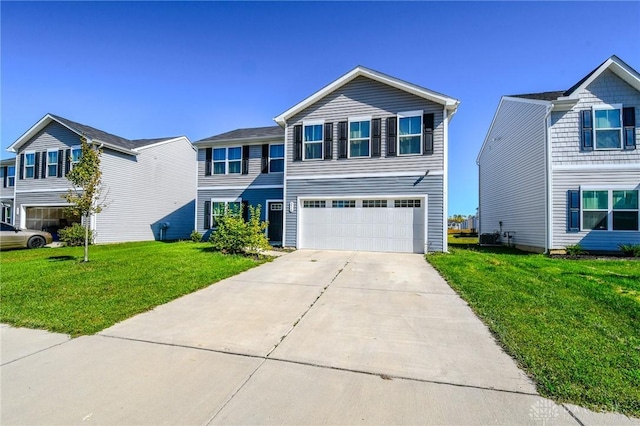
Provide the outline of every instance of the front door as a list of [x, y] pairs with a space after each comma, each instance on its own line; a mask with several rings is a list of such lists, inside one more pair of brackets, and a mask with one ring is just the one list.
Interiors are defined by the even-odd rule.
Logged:
[[282, 245], [283, 217], [283, 201], [278, 201], [276, 202], [268, 202], [268, 219], [269, 223], [268, 228], [268, 238], [271, 243], [277, 245]]

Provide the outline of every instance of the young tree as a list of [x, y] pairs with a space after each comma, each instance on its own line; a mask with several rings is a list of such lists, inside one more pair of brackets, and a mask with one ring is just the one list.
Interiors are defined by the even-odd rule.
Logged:
[[98, 148], [90, 145], [85, 137], [81, 136], [81, 156], [78, 162], [74, 164], [72, 170], [67, 174], [67, 178], [71, 183], [73, 187], [63, 197], [71, 205], [66, 208], [67, 212], [81, 217], [83, 219], [85, 231], [84, 252], [84, 263], [89, 261], [88, 253], [90, 221], [92, 215], [100, 213], [106, 205], [102, 196], [100, 158], [102, 151]]

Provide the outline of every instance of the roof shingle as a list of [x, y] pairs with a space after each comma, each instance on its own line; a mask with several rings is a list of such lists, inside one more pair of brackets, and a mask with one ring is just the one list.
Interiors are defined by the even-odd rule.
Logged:
[[255, 139], [284, 137], [285, 132], [283, 128], [279, 126], [270, 126], [266, 127], [246, 128], [234, 130], [213, 136], [194, 142], [194, 144], [241, 139]]

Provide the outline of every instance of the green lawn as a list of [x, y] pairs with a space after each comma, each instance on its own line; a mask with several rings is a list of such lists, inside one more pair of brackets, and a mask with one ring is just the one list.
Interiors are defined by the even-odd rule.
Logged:
[[536, 382], [540, 393], [559, 402], [568, 402], [596, 409], [615, 411], [640, 418], [640, 262], [636, 260], [571, 260], [550, 258], [544, 255], [530, 254], [507, 248], [485, 248], [475, 245], [476, 240], [450, 238], [450, 254], [431, 254], [426, 257], [485, 322], [507, 351]]
[[83, 247], [45, 248], [41, 249], [0, 252], [0, 322], [26, 327], [44, 329], [76, 336], [95, 333], [125, 319], [253, 267], [262, 262], [243, 257], [224, 255], [210, 251], [210, 243], [178, 242], [172, 243], [154, 242], [142, 242], [95, 246], [90, 247], [90, 263], [81, 263], [83, 256]]

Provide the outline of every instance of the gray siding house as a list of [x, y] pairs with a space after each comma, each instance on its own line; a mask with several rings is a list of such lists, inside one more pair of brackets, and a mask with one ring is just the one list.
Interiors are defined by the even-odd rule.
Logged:
[[363, 67], [357, 67], [286, 111], [274, 119], [279, 126], [236, 130], [194, 142], [198, 150], [198, 186], [196, 228], [206, 235], [215, 229], [216, 215], [241, 204], [262, 206], [262, 219], [269, 221], [268, 234], [271, 243], [300, 248], [415, 252], [446, 251], [447, 167], [448, 123], [457, 110], [459, 101], [441, 94]]
[[618, 244], [640, 244], [638, 195], [640, 190], [640, 150], [636, 149], [640, 134], [636, 124], [640, 118], [640, 74], [616, 56], [612, 56], [568, 90], [508, 96], [502, 97], [477, 159], [479, 170], [479, 197], [480, 233], [500, 233], [504, 241], [526, 250], [541, 252], [563, 249], [570, 245], [579, 244], [585, 249], [593, 251], [618, 251]]
[[130, 140], [48, 113], [7, 149], [16, 154], [16, 174], [14, 178], [13, 221], [18, 227], [51, 230], [55, 235], [59, 228], [78, 222], [79, 218], [71, 217], [64, 213], [66, 202], [62, 197], [72, 185], [65, 177], [81, 154], [80, 136], [86, 137], [89, 143], [102, 148], [101, 165], [104, 200], [108, 206], [99, 214], [94, 216], [91, 221], [97, 243], [154, 240], [171, 240], [188, 238], [193, 228], [196, 180], [195, 172], [196, 151], [185, 136], [169, 138]]

